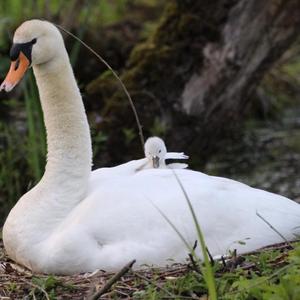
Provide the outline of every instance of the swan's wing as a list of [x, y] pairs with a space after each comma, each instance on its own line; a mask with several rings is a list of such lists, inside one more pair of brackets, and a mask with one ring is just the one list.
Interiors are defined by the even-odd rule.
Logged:
[[[181, 242], [166, 221], [160, 214], [156, 207], [163, 212], [186, 238], [192, 245], [196, 238], [194, 224], [183, 192], [172, 170], [164, 169], [149, 169], [130, 176], [118, 177], [98, 185], [88, 197], [78, 208], [77, 213], [85, 220], [93, 220], [93, 234], [98, 237], [99, 241], [113, 239], [118, 242], [126, 237], [145, 245], [146, 241], [154, 242], [157, 255], [157, 248], [168, 248], [167, 256], [171, 248], [182, 247]], [[282, 238], [257, 216], [257, 212], [262, 216], [287, 239], [293, 239], [295, 227], [299, 226], [300, 214], [300, 205], [284, 197], [252, 188], [244, 184], [224, 178], [209, 176], [205, 174], [184, 169], [174, 170], [186, 192], [192, 204], [202, 228], [209, 249], [212, 255], [224, 254], [228, 249], [238, 247], [238, 251], [250, 251], [269, 244], [280, 242]], [[170, 249], [165, 242], [165, 234], [172, 240]], [[246, 245], [239, 245], [238, 242], [246, 239]], [[113, 227], [114, 235], [110, 234]], [[296, 229], [297, 233], [300, 233], [300, 229]]]
[[[197, 234], [191, 213], [183, 192], [174, 174], [176, 173], [190, 200], [204, 235], [207, 247], [213, 256], [226, 254], [228, 250], [236, 249], [241, 253], [254, 250], [272, 243], [282, 242], [282, 238], [263, 221], [257, 216], [257, 212], [262, 216], [287, 239], [295, 238], [294, 233], [300, 233], [300, 229], [294, 229], [299, 226], [300, 214], [300, 205], [286, 198], [260, 190], [255, 189], [235, 181], [223, 178], [209, 176], [202, 173], [189, 170], [148, 169], [129, 176], [115, 177], [110, 180], [97, 185], [77, 207], [69, 214], [61, 228], [69, 228], [75, 225], [74, 235], [78, 241], [78, 245], [82, 245], [82, 237], [77, 239], [79, 235], [76, 227], [83, 227], [84, 237], [92, 237], [89, 257], [99, 260], [96, 266], [106, 269], [117, 269], [133, 258], [137, 259], [137, 264], [157, 264], [161, 265], [169, 258], [173, 258], [179, 261], [184, 261], [188, 251], [184, 246], [177, 234], [162, 215], [166, 216], [191, 246], [197, 238]], [[64, 242], [69, 236], [68, 232], [63, 236], [62, 230], [58, 229]], [[77, 245], [71, 249], [82, 249]]]
[[172, 164], [168, 164], [167, 167], [173, 169], [184, 169], [188, 167], [188, 164], [184, 163], [170, 163]]
[[150, 168], [149, 161], [147, 158], [143, 158], [145, 159], [140, 159], [136, 165], [135, 168], [134, 172], [138, 172], [142, 170], [144, 170]]
[[187, 159], [190, 157], [186, 155], [185, 156], [184, 152], [167, 152], [166, 156], [165, 154], [165, 159]]
[[140, 170], [144, 169], [148, 161], [145, 157], [142, 159], [129, 161], [129, 162], [119, 165], [115, 167], [104, 168], [100, 168], [93, 171], [91, 174], [89, 185], [89, 190], [91, 191], [97, 186], [102, 183], [115, 178], [134, 175], [138, 170]]

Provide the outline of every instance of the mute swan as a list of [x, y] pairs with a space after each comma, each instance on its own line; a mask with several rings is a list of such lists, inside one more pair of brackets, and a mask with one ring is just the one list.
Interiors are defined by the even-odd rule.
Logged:
[[[3, 228], [3, 239], [6, 251], [11, 258], [36, 272], [60, 274], [73, 274], [97, 269], [116, 270], [132, 259], [137, 259], [136, 268], [141, 264], [167, 265], [169, 257], [182, 263], [188, 251], [178, 236], [156, 209], [164, 212], [191, 245], [197, 238], [195, 228], [185, 199], [172, 171], [167, 169], [149, 169], [126, 176], [114, 176], [107, 170], [107, 179], [102, 181], [106, 172], [91, 172], [91, 162], [92, 154], [89, 128], [81, 96], [75, 80], [62, 37], [56, 27], [49, 22], [37, 20], [31, 20], [24, 23], [16, 30], [10, 54], [12, 62], [9, 72], [0, 89], [10, 91], [19, 81], [28, 67], [32, 65], [39, 91], [47, 133], [48, 154], [45, 172], [40, 182], [32, 189], [21, 197], [9, 214]], [[227, 250], [235, 248], [241, 253], [282, 241], [281, 237], [256, 215], [257, 211], [283, 235], [290, 240], [300, 233], [300, 205], [284, 197], [254, 188], [232, 180], [208, 175], [190, 170], [175, 170], [190, 198], [205, 237], [207, 246], [213, 256], [224, 254]], [[246, 239], [246, 245], [241, 245], [238, 241]]]
[[165, 160], [168, 159], [188, 159], [188, 155], [187, 157], [184, 153], [171, 152], [167, 152], [167, 150], [164, 142], [161, 138], [157, 137], [152, 137], [148, 138], [144, 145], [145, 155], [148, 160], [148, 164], [144, 167], [153, 168], [164, 168], [181, 169], [186, 168], [189, 166], [187, 164], [181, 163], [173, 163], [166, 165]]

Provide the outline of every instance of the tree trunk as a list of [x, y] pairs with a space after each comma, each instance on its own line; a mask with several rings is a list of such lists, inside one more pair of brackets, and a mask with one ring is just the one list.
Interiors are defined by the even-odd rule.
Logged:
[[[145, 43], [138, 45], [133, 49], [127, 66], [122, 75], [122, 79], [129, 90], [137, 107], [146, 136], [158, 134], [166, 138], [167, 146], [171, 151], [184, 151], [191, 155], [195, 164], [201, 163], [214, 151], [218, 148], [218, 141], [234, 126], [242, 120], [243, 114], [251, 98], [251, 94], [255, 89], [264, 75], [292, 43], [296, 39], [300, 23], [300, 0], [197, 0], [177, 0], [169, 3], [156, 30]], [[109, 137], [107, 145], [108, 155], [105, 159], [105, 163], [120, 162], [141, 156], [138, 146], [138, 134], [133, 135], [131, 130], [136, 128], [134, 118], [127, 100], [114, 78], [100, 75], [100, 77], [89, 85], [88, 93], [105, 101], [102, 113], [103, 119], [102, 128]]]

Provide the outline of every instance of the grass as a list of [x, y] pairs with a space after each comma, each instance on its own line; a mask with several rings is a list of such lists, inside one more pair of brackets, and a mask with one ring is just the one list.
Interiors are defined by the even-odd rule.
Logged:
[[[21, 187], [22, 183], [21, 182], [22, 180], [20, 172], [16, 168], [17, 163], [21, 158], [23, 154], [19, 153], [19, 158], [15, 151], [18, 147], [18, 137], [14, 129], [9, 125], [0, 123], [0, 139], [5, 141], [2, 145], [3, 149], [0, 145], [0, 162], [6, 162], [5, 167], [0, 167], [0, 195], [5, 197], [5, 201], [0, 201], [1, 207], [0, 220], [4, 217], [4, 213], [9, 210], [11, 206], [15, 203], [15, 197], [20, 196], [22, 192]], [[18, 166], [22, 169], [22, 164]]]
[[[204, 266], [201, 266], [200, 261], [196, 254], [195, 249], [197, 245], [196, 243], [194, 247], [191, 247], [184, 237], [180, 232], [175, 226], [161, 210], [157, 208], [160, 213], [174, 230], [190, 252], [190, 257], [194, 266], [197, 262], [198, 264], [208, 289], [209, 299], [213, 300], [217, 300], [217, 293], [215, 284], [214, 271], [208, 256], [208, 250], [206, 246], [203, 234], [195, 212], [186, 190], [185, 189], [182, 183], [173, 169], [172, 171], [174, 176], [183, 194], [186, 201], [192, 217], [196, 230], [198, 239], [200, 242], [201, 252], [203, 256]], [[199, 267], [193, 266], [197, 269]]]
[[28, 164], [31, 170], [33, 175], [33, 179], [35, 183], [40, 179], [42, 175], [44, 170], [46, 151], [46, 136], [44, 124], [42, 111], [37, 88], [34, 82], [33, 74], [31, 72], [25, 83], [24, 90], [25, 105], [26, 109], [27, 123], [28, 136], [27, 143], [27, 156]]
[[[300, 290], [300, 241], [292, 244], [296, 250], [291, 250], [288, 244], [279, 244], [242, 256], [233, 256], [227, 260], [225, 265], [220, 261], [216, 261], [213, 268], [215, 273], [217, 291], [220, 299], [228, 300], [267, 299], [299, 300]], [[195, 269], [188, 258], [186, 264], [172, 264], [168, 267], [159, 269], [155, 268], [148, 268], [142, 271], [130, 271], [124, 275], [120, 281], [116, 282], [110, 290], [105, 294], [100, 299], [192, 299], [208, 299], [208, 286], [203, 276]], [[49, 276], [33, 274], [12, 262], [3, 252], [2, 246], [0, 244], [0, 297], [8, 297], [8, 299], [20, 299], [26, 295], [31, 299], [83, 299], [83, 296], [87, 299], [103, 286], [114, 274], [102, 271], [95, 274], [80, 274], [72, 276]]]

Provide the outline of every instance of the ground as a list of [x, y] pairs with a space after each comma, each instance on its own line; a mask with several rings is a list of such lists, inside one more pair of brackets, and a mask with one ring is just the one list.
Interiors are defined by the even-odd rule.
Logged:
[[[93, 273], [80, 274], [73, 276], [49, 276], [33, 274], [29, 271], [11, 261], [5, 254], [1, 242], [0, 255], [0, 300], [35, 299], [70, 299], [74, 300], [85, 299], [189, 299], [208, 299], [206, 284], [202, 276], [203, 266], [199, 266], [193, 259], [187, 258], [187, 264], [171, 264], [166, 268], [159, 269], [147, 268], [142, 271], [125, 270], [125, 274], [109, 288], [108, 283], [114, 274], [99, 270]], [[256, 252], [241, 256], [235, 254], [229, 259], [212, 262], [214, 271], [218, 295], [219, 299], [291, 299], [296, 300], [300, 299], [300, 242], [290, 244], [284, 243], [271, 246]], [[107, 290], [103, 295], [98, 295], [100, 289], [107, 286]]]

